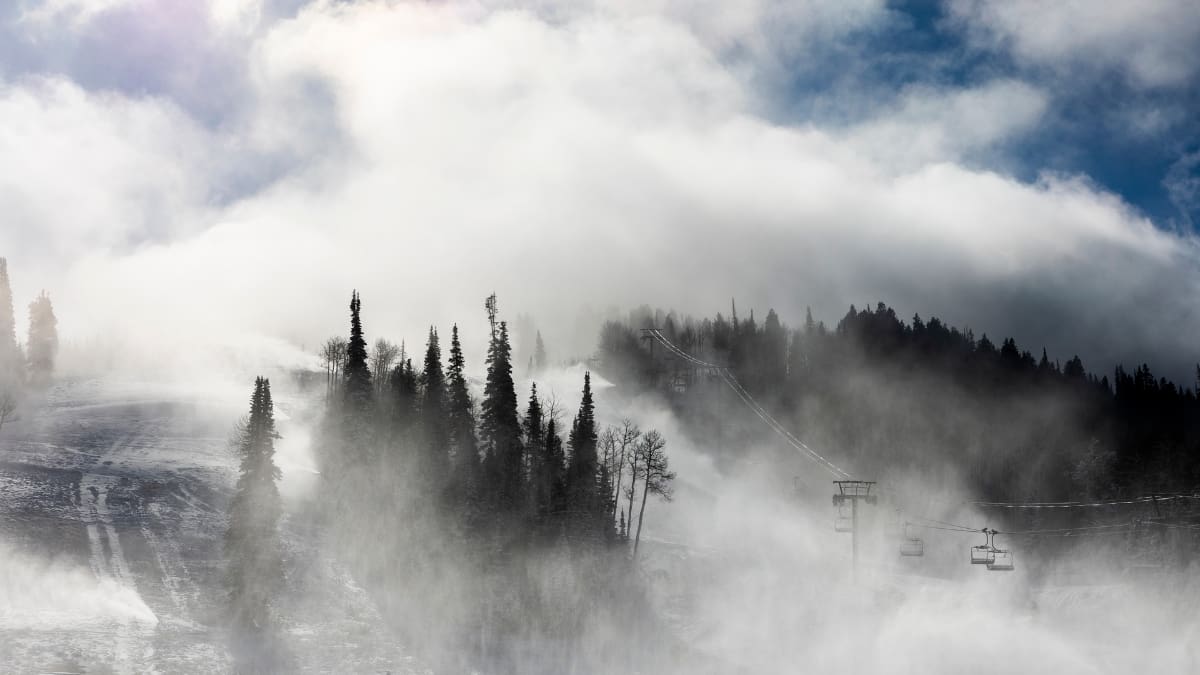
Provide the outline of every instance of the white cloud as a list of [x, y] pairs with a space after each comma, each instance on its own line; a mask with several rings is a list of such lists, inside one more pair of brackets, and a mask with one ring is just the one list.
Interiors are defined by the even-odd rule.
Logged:
[[253, 33], [258, 27], [263, 15], [263, 0], [211, 0], [210, 8], [210, 16], [215, 25], [221, 30], [243, 35]]
[[1182, 84], [1197, 71], [1196, 53], [1200, 40], [1200, 5], [1192, 0], [1117, 0], [1102, 2], [1083, 0], [1061, 0], [1054, 2], [1041, 2], [1037, 0], [950, 0], [948, 7], [954, 20], [964, 25], [979, 46], [1009, 49], [1019, 60], [1055, 68], [1102, 67], [1119, 69], [1135, 84], [1150, 87]]
[[905, 91], [894, 106], [877, 112], [871, 120], [851, 129], [847, 137], [861, 152], [875, 156], [897, 166], [912, 168], [931, 162], [962, 159], [986, 152], [993, 146], [1030, 130], [1041, 120], [1047, 106], [1047, 95], [1038, 89], [1019, 81], [997, 80], [973, 88], [944, 90], [919, 87]]
[[[235, 332], [270, 334], [309, 345], [343, 327], [348, 289], [363, 290], [369, 334], [420, 340], [428, 323], [462, 322], [468, 341], [483, 334], [480, 298], [495, 290], [507, 315], [532, 312], [558, 355], [587, 351], [595, 335], [582, 310], [649, 302], [701, 313], [723, 308], [731, 295], [763, 312], [770, 304], [795, 321], [809, 304], [830, 320], [850, 302], [889, 301], [904, 313], [932, 313], [1066, 356], [1075, 349], [1103, 370], [1110, 358], [1161, 356], [1173, 368], [1194, 358], [1194, 347], [1178, 336], [1195, 334], [1200, 318], [1185, 300], [1200, 290], [1200, 256], [1194, 239], [1161, 233], [1120, 201], [1077, 177], [1049, 175], [1035, 185], [961, 164], [1038, 122], [1045, 95], [1019, 81], [999, 80], [971, 89], [914, 89], [874, 120], [849, 130], [781, 126], [760, 118], [745, 80], [693, 29], [667, 15], [591, 13], [552, 22], [528, 12], [446, 6], [317, 4], [252, 41], [247, 119], [213, 132], [202, 131], [160, 100], [88, 95], [62, 82], [11, 85], [0, 99], [0, 128], [24, 128], [0, 143], [39, 162], [0, 174], [4, 211], [22, 205], [21, 231], [0, 230], [0, 242], [10, 254], [18, 282], [50, 286], [68, 333], [107, 332], [205, 340]], [[224, 207], [209, 202], [206, 192], [235, 166], [280, 149], [293, 149], [285, 178]], [[54, 285], [35, 280], [48, 253], [67, 274]]]
[[88, 251], [121, 251], [148, 239], [166, 238], [194, 227], [190, 207], [200, 202], [214, 173], [209, 153], [217, 149], [210, 138], [172, 105], [156, 100], [135, 100], [117, 95], [91, 94], [62, 79], [36, 79], [0, 84], [0, 157], [0, 204], [10, 227], [0, 231], [0, 243], [15, 256], [32, 256], [65, 263]]
[[124, 6], [131, 5], [140, 0], [43, 0], [29, 3], [22, 15], [25, 21], [35, 24], [47, 24], [60, 22], [73, 27], [79, 27], [103, 12]]

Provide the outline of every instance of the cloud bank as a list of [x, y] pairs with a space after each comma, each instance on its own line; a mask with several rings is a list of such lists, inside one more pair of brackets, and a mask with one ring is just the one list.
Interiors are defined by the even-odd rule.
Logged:
[[[485, 328], [480, 300], [495, 290], [508, 317], [531, 312], [559, 355], [589, 351], [594, 317], [609, 307], [646, 303], [705, 313], [727, 307], [728, 298], [799, 321], [805, 306], [832, 320], [850, 305], [884, 300], [903, 313], [930, 314], [1067, 359], [1077, 350], [1091, 368], [1106, 372], [1114, 362], [1150, 361], [1156, 370], [1183, 379], [1197, 357], [1193, 337], [1200, 328], [1200, 245], [1193, 234], [1166, 231], [1084, 175], [1047, 171], [1025, 181], [1008, 170], [996, 149], [1042, 125], [1052, 92], [1039, 83], [1004, 76], [964, 84], [911, 85], [846, 123], [788, 122], [771, 115], [766, 84], [794, 55], [851, 39], [893, 19], [879, 3], [752, 3], [706, 15], [668, 3], [597, 2], [576, 4], [317, 2], [301, 7], [221, 0], [204, 12], [168, 2], [73, 2], [38, 4], [14, 21], [19, 30], [101, 41], [106, 60], [91, 70], [8, 71], [0, 87], [0, 250], [9, 257], [18, 299], [49, 289], [68, 340], [100, 335], [198, 346], [236, 334], [273, 336], [310, 348], [325, 335], [342, 331], [349, 288], [363, 291], [369, 335], [421, 341], [427, 325], [461, 322], [468, 340], [478, 342]], [[1049, 52], [1002, 7], [969, 2], [952, 6], [969, 35], [1001, 35], [1014, 57], [1066, 62], [1091, 48], [1083, 35], [1067, 55]], [[164, 72], [97, 79], [93, 73], [128, 64], [120, 36], [143, 34], [150, 20], [162, 40]], [[1120, 66], [1149, 86], [1178, 81], [1168, 68]], [[1142, 30], [1119, 33], [1168, 61]]]

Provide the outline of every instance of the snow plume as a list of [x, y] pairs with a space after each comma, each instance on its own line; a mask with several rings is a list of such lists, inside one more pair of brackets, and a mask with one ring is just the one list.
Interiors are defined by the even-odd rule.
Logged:
[[87, 567], [58, 560], [50, 560], [23, 553], [0, 541], [0, 618], [0, 631], [82, 629], [105, 626], [113, 622], [135, 622], [149, 626], [155, 626], [159, 621], [134, 588], [121, 584], [110, 578], [98, 579]]

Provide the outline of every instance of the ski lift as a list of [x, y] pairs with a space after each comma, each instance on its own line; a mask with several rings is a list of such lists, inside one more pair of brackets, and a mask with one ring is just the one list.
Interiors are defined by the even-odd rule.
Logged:
[[994, 549], [994, 561], [986, 566], [989, 571], [1012, 571], [1015, 569], [1013, 555], [1011, 551], [1002, 549]]
[[1014, 560], [1012, 552], [1009, 550], [995, 548], [995, 535], [999, 533], [992, 529], [992, 551], [995, 559], [986, 567], [990, 571], [1014, 571]]
[[993, 565], [996, 560], [996, 551], [991, 542], [992, 538], [992, 531], [985, 527], [982, 531], [985, 535], [985, 544], [972, 547], [971, 552], [971, 564]]
[[843, 507], [839, 506], [837, 515], [834, 522], [834, 528], [836, 532], [843, 533], [849, 533], [854, 531], [852, 516], [846, 514], [846, 513]]
[[923, 556], [924, 548], [922, 539], [911, 535], [910, 530], [911, 523], [905, 523], [905, 537], [900, 548], [900, 555], [907, 557], [919, 557]]

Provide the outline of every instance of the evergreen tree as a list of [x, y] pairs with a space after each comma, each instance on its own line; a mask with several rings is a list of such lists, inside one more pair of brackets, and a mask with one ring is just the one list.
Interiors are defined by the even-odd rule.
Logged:
[[529, 464], [530, 497], [533, 512], [540, 517], [549, 512], [549, 504], [551, 484], [551, 467], [546, 464], [545, 447], [545, 430], [543, 420], [543, 412], [537, 394], [537, 386], [535, 382], [531, 388], [531, 392], [524, 424], [526, 454]]
[[761, 385], [765, 390], [774, 391], [780, 389], [784, 382], [787, 370], [787, 335], [775, 311], [770, 309], [764, 322], [762, 338], [760, 348], [763, 354], [759, 360], [759, 378]]
[[419, 397], [420, 379], [415, 371], [411, 359], [404, 359], [395, 366], [389, 378], [391, 389], [391, 430], [394, 438], [403, 444], [413, 442], [420, 405]]
[[277, 527], [282, 508], [277, 485], [280, 473], [274, 462], [274, 440], [276, 436], [269, 380], [259, 377], [255, 383], [249, 418], [240, 426], [236, 449], [240, 460], [240, 473], [230, 507], [228, 528], [225, 536], [224, 549], [229, 563], [226, 578], [230, 614], [235, 633], [252, 647], [268, 628], [272, 597], [282, 584], [282, 566]]
[[441, 489], [448, 474], [449, 454], [449, 431], [447, 427], [446, 404], [446, 387], [441, 361], [441, 352], [437, 331], [431, 327], [429, 334], [421, 379], [423, 387], [421, 414], [425, 445], [428, 452], [427, 470], [434, 489]]
[[342, 447], [342, 455], [334, 457], [328, 475], [337, 481], [339, 500], [345, 498], [353, 501], [363, 497], [359, 478], [351, 474], [368, 469], [374, 455], [375, 430], [373, 426], [375, 402], [366, 341], [364, 337], [361, 319], [361, 300], [355, 290], [350, 304], [351, 316], [351, 329], [343, 368], [342, 401], [337, 419], [340, 424], [338, 442], [333, 447]]
[[522, 496], [523, 484], [522, 478], [523, 452], [517, 400], [512, 376], [511, 349], [506, 322], [501, 321], [496, 338], [489, 347], [489, 361], [482, 408], [481, 430], [483, 443], [487, 449], [485, 472], [490, 483], [487, 488], [493, 492], [495, 505], [501, 510], [510, 511], [519, 507], [523, 502]]
[[539, 373], [543, 371], [547, 366], [547, 355], [544, 343], [540, 331], [537, 331], [535, 348], [533, 357], [534, 361], [534, 372]]
[[[568, 511], [582, 520], [584, 528], [590, 530], [595, 521], [593, 516], [604, 511], [607, 495], [601, 496], [598, 483], [599, 479], [597, 449], [598, 436], [595, 424], [593, 399], [590, 383], [590, 372], [585, 372], [583, 393], [579, 411], [574, 420], [569, 439], [571, 454], [567, 469], [566, 482]], [[585, 531], [584, 535], [592, 535], [593, 531]]]
[[351, 316], [351, 332], [346, 354], [344, 394], [346, 414], [355, 426], [364, 426], [369, 417], [372, 406], [372, 394], [371, 375], [368, 363], [367, 343], [364, 337], [360, 313], [362, 304], [359, 295], [355, 290], [350, 304]]
[[548, 492], [547, 512], [551, 514], [564, 512], [567, 508], [567, 497], [565, 477], [565, 458], [562, 440], [558, 433], [556, 421], [552, 417], [547, 421], [543, 448], [544, 458], [542, 464], [545, 471], [544, 479], [549, 487]]
[[457, 325], [452, 326], [452, 337], [447, 376], [447, 429], [453, 455], [455, 482], [463, 487], [473, 482], [478, 466], [478, 453], [475, 426], [474, 404], [470, 395], [464, 372], [465, 366]]
[[29, 305], [30, 322], [27, 345], [27, 356], [30, 381], [41, 385], [48, 382], [53, 373], [58, 347], [57, 322], [50, 299], [44, 291]]
[[0, 257], [0, 390], [5, 390], [7, 385], [15, 385], [20, 378], [20, 353], [16, 338], [16, 327], [11, 287], [5, 258]]

